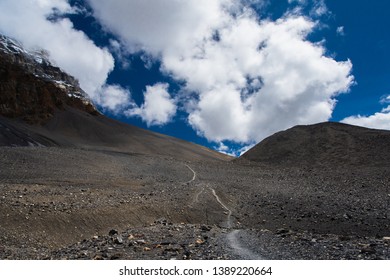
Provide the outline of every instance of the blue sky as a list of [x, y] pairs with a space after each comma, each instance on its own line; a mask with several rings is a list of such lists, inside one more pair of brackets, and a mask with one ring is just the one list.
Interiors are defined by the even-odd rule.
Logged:
[[86, 0], [18, 1], [4, 0], [0, 5], [0, 32], [18, 39], [28, 47], [48, 49], [53, 62], [80, 80], [80, 84], [99, 108], [107, 115], [125, 122], [207, 146], [228, 153], [238, 154], [275, 132], [300, 124], [309, 124], [331, 120], [375, 128], [390, 129], [390, 63], [389, 49], [390, 3], [376, 0], [374, 5], [362, 0], [353, 1], [319, 0], [244, 0], [240, 1], [224, 0], [143, 0], [121, 1]]

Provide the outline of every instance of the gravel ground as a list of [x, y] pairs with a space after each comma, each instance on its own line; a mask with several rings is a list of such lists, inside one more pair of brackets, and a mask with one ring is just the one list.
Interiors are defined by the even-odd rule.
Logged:
[[[169, 157], [64, 148], [15, 148], [0, 148], [0, 259], [240, 259], [253, 258], [276, 259], [390, 259], [389, 243], [390, 229], [390, 171], [385, 168], [375, 167], [355, 168], [276, 168], [267, 166], [228, 162], [179, 161]], [[213, 194], [213, 189], [220, 201]]]

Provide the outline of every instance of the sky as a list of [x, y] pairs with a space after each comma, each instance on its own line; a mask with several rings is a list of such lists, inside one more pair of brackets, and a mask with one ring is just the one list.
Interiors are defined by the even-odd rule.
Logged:
[[373, 128], [390, 129], [390, 31], [390, 1], [287, 0], [35, 0], [1, 0], [0, 5], [0, 32], [20, 41], [26, 48], [47, 50], [53, 63], [78, 79], [81, 85], [102, 113], [118, 120], [203, 145], [222, 152], [238, 156], [260, 141], [276, 132], [295, 126], [334, 121]]

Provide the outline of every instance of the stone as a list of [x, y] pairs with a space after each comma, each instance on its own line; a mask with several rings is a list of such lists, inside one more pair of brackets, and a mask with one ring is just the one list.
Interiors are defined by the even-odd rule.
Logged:
[[376, 252], [375, 248], [370, 246], [368, 246], [361, 249], [361, 251], [362, 254], [368, 254], [366, 255], [371, 254], [375, 254]]
[[100, 254], [98, 254], [94, 256], [93, 260], [104, 260], [103, 256]]
[[109, 235], [112, 236], [118, 234], [118, 231], [114, 229], [112, 229], [109, 231]]
[[110, 260], [117, 260], [121, 259], [122, 255], [118, 253], [113, 255], [110, 257]]
[[199, 228], [203, 231], [206, 232], [211, 230], [213, 228], [211, 226], [207, 225], [203, 225]]
[[130, 234], [128, 237], [128, 240], [131, 240], [135, 238], [134, 235]]
[[343, 218], [346, 219], [351, 219], [352, 217], [348, 214], [347, 213], [343, 215]]
[[276, 232], [276, 234], [281, 235], [281, 234], [285, 234], [289, 233], [289, 230], [288, 229], [280, 228], [282, 229], [278, 229]]
[[205, 243], [205, 241], [199, 238], [198, 238], [195, 243], [199, 245], [201, 245]]
[[123, 242], [122, 236], [118, 236], [114, 239], [114, 243], [119, 245], [124, 243]]

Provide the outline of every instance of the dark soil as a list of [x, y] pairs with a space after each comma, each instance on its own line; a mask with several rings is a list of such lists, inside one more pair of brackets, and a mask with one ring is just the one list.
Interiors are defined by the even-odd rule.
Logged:
[[[168, 157], [71, 148], [47, 147], [2, 147], [0, 156], [0, 259], [241, 259], [252, 258], [279, 259], [390, 259], [389, 243], [390, 229], [390, 171], [386, 168], [371, 167], [327, 169], [321, 168], [276, 168], [264, 165], [246, 164], [219, 161], [184, 161]], [[222, 207], [213, 194], [212, 189], [227, 208]], [[230, 218], [227, 209], [232, 213]]]

